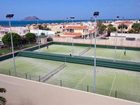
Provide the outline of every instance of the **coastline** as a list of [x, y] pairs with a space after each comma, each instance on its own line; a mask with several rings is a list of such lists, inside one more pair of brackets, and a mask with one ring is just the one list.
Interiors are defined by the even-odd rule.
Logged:
[[[11, 21], [13, 27], [19, 27], [33, 24], [37, 24], [38, 21], [38, 24], [44, 24], [42, 23], [49, 24], [53, 24], [54, 23], [55, 24], [68, 23], [72, 22], [71, 20], [41, 20], [37, 21], [37, 20], [30, 21], [22, 20], [15, 20]], [[9, 26], [9, 24], [7, 20], [0, 20], [0, 26], [5, 26], [5, 27]], [[86, 22], [91, 21], [89, 20], [74, 20], [73, 22]]]
[[[28, 20], [12, 20], [11, 22], [13, 27], [19, 27], [23, 26], [23, 27], [27, 25], [36, 24], [37, 24], [38, 21], [38, 24], [44, 24], [42, 23], [47, 24], [59, 24], [64, 23], [77, 22], [77, 23], [80, 22], [90, 22], [90, 21], [94, 22], [94, 20], [72, 20], [74, 21], [70, 20], [40, 20], [36, 21], [38, 20], [34, 20], [28, 21], [30, 20], [26, 21]], [[6, 27], [9, 26], [8, 20], [0, 20], [0, 26]], [[116, 21], [116, 19], [97, 19], [104, 22], [107, 21]], [[126, 20], [130, 20], [128, 21], [135, 20], [133, 21], [139, 20], [140, 20], [140, 19], [124, 19]]]

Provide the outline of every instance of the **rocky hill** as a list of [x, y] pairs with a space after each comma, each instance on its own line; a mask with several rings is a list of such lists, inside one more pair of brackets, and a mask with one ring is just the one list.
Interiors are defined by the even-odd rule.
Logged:
[[34, 16], [29, 16], [25, 18], [24, 19], [24, 20], [29, 21], [40, 20], [38, 17]]

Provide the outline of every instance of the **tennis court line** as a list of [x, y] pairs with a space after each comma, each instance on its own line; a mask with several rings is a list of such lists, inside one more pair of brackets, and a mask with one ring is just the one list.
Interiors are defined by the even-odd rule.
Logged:
[[124, 56], [123, 53], [124, 53], [124, 49], [122, 49], [121, 48], [120, 53], [119, 59], [122, 60], [122, 56]]
[[115, 76], [112, 82], [112, 85], [109, 93], [109, 97], [111, 94], [116, 80], [117, 74], [115, 71]]
[[87, 70], [86, 75], [84, 75], [84, 77], [76, 84], [75, 88], [77, 88], [84, 80], [87, 76], [88, 72]]

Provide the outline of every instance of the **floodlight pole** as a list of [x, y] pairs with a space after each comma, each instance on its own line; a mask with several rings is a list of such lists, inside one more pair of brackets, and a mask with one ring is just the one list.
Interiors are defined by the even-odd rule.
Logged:
[[[37, 35], [38, 39], [38, 46], [40, 50], [40, 44], [39, 33], [39, 26], [38, 29]], [[38, 19], [37, 21], [37, 26], [38, 24]]]
[[[74, 40], [72, 36], [72, 52], [71, 50], [73, 56], [74, 53]], [[75, 17], [70, 17], [70, 18], [73, 24]]]
[[117, 38], [118, 34], [117, 36], [118, 33], [116, 31], [115, 36], [115, 52], [114, 63], [116, 61], [117, 51]]
[[96, 31], [95, 32], [94, 45], [94, 72], [93, 73], [94, 77], [93, 80], [94, 78], [93, 83], [93, 92], [96, 93], [96, 39], [98, 27], [97, 26], [97, 16], [99, 16], [99, 12], [94, 12], [94, 14], [93, 14], [95, 17], [95, 25], [96, 23], [95, 28]]
[[[116, 61], [117, 51], [117, 40], [118, 32], [116, 30], [115, 37], [115, 52], [114, 63]], [[119, 17], [119, 16], [116, 17], [118, 21]]]
[[[122, 43], [122, 47], [124, 50], [125, 52], [125, 48], [123, 44], [123, 34], [125, 33], [124, 30], [125, 26], [124, 28], [124, 24], [122, 24], [122, 31], [121, 29], [122, 38], [121, 36], [122, 41], [121, 39]], [[122, 21], [124, 21], [124, 17], [123, 16]]]
[[14, 17], [7, 17], [7, 16], [5, 17], [9, 19], [9, 25], [10, 31], [11, 43], [12, 54], [13, 60], [13, 66], [15, 77], [17, 72], [16, 71], [16, 67], [15, 58], [14, 51], [13, 38], [11, 27], [11, 19]]
[[96, 29], [95, 33], [94, 42], [94, 79], [93, 92], [96, 93], [96, 42], [97, 30], [97, 26], [96, 22], [97, 24], [96, 20], [96, 16], [95, 18]]

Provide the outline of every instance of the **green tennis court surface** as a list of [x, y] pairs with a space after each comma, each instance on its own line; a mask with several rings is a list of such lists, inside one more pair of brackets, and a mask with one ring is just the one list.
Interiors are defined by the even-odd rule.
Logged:
[[[57, 45], [53, 44], [55, 45], [50, 45], [48, 49], [47, 48], [47, 47], [42, 48], [35, 51], [45, 52], [54, 53], [61, 54], [65, 54], [69, 55], [70, 54], [80, 56], [84, 56], [95, 57], [93, 56], [94, 54], [94, 50], [93, 46], [91, 49], [89, 45], [89, 47], [75, 46], [61, 45]], [[101, 48], [97, 48], [96, 51], [97, 57], [101, 58], [114, 59], [127, 60], [131, 61], [140, 62], [140, 51], [134, 51], [130, 50], [118, 49], [116, 51], [116, 55], [115, 53], [115, 49]], [[126, 55], [125, 53], [126, 50]]]
[[[93, 67], [91, 66], [83, 65], [79, 64], [67, 63], [66, 62], [64, 67], [63, 65], [64, 63], [62, 62], [38, 59], [22, 57], [16, 57], [16, 65], [17, 75], [18, 77], [25, 78], [26, 74], [28, 79], [37, 80], [39, 80], [39, 76], [41, 77], [41, 81], [44, 82], [52, 84], [59, 85], [66, 87], [92, 92], [93, 90]], [[127, 71], [123, 70], [108, 68], [101, 67], [97, 67], [97, 76], [96, 80], [97, 84], [96, 85], [97, 93], [115, 97], [122, 98], [134, 101], [136, 101], [140, 102], [140, 89], [139, 91], [140, 83], [140, 73], [138, 72]], [[0, 62], [0, 72], [8, 75], [10, 70], [11, 75], [15, 73], [12, 67], [12, 61], [13, 60], [10, 59]]]
[[[27, 75], [32, 77], [32, 80], [34, 77], [34, 80], [38, 80], [39, 76], [42, 76], [48, 73], [49, 72], [50, 72], [56, 68], [63, 63], [61, 62], [59, 62], [44, 60], [30, 58], [20, 57], [16, 57], [16, 66], [17, 76], [25, 78], [25, 74], [27, 73]], [[10, 59], [0, 62], [0, 73], [7, 74], [9, 74], [10, 71], [11, 75], [14, 75], [14, 73], [12, 59]]]
[[[139, 91], [140, 83], [140, 73], [138, 72], [123, 71], [118, 69], [105, 68], [101, 67], [97, 67], [97, 76], [96, 80], [97, 82], [96, 86], [97, 90], [97, 93], [115, 97], [115, 95], [118, 97], [126, 99], [135, 101], [139, 101], [140, 99], [140, 89]], [[57, 85], [61, 85], [67, 87], [93, 92], [93, 68], [92, 66], [88, 66], [77, 64], [67, 63], [66, 66], [67, 64], [66, 68], [63, 69], [63, 71], [61, 71], [48, 80], [47, 83], [49, 83]]]

